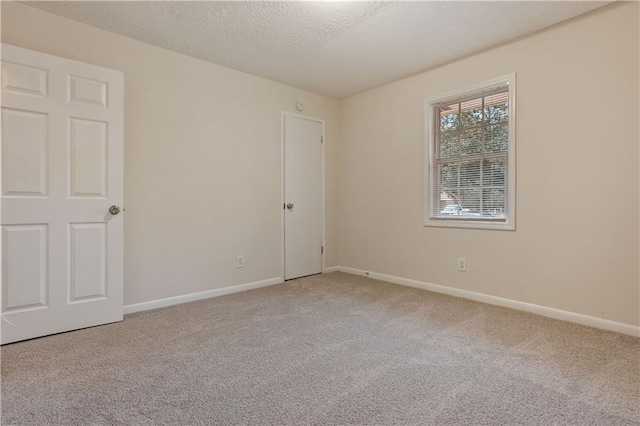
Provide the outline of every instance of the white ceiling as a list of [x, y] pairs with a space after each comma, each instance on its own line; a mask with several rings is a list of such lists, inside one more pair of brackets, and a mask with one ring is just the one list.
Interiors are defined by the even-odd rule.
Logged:
[[610, 2], [575, 1], [509, 2], [505, 1], [443, 2], [344, 2], [336, 1], [314, 2], [186, 2], [90, 2], [49, 1], [45, 2], [25, 2], [25, 4], [93, 26], [231, 68], [336, 98], [343, 98], [428, 69], [571, 18], [602, 6]]

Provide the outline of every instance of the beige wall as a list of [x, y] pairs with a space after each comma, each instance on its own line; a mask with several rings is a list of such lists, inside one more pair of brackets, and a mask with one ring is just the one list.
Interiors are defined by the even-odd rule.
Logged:
[[[335, 100], [235, 71], [103, 31], [18, 4], [2, 2], [2, 42], [55, 55], [125, 71], [125, 305], [272, 278], [281, 276], [280, 227], [281, 216], [280, 127], [282, 110], [294, 110], [297, 99], [304, 103], [306, 114], [326, 119], [327, 193], [327, 266], [337, 264], [336, 204], [337, 104]], [[245, 269], [235, 269], [237, 254], [245, 254]]]
[[[639, 325], [639, 152], [639, 62], [638, 3], [617, 4], [537, 34], [430, 71], [349, 98], [340, 102], [340, 261], [341, 265], [513, 299], [635, 325]], [[423, 227], [423, 98], [514, 72], [517, 76], [517, 228], [516, 232]], [[467, 257], [468, 273], [456, 272], [456, 258]]]

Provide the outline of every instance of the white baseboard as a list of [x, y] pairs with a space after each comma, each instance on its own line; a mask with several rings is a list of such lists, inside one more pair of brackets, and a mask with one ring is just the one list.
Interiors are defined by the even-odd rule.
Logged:
[[282, 277], [277, 277], [270, 279], [232, 286], [225, 287], [206, 291], [167, 298], [127, 305], [124, 306], [124, 315], [128, 314], [180, 304], [204, 299], [216, 297], [278, 284], [283, 282]]
[[601, 329], [638, 337], [640, 336], [640, 327], [628, 324], [616, 322], [604, 319], [557, 309], [475, 292], [434, 284], [388, 275], [347, 267], [339, 266], [326, 269], [333, 271], [338, 271], [356, 275], [362, 275], [375, 279], [405, 286], [413, 287], [477, 301], [489, 304], [496, 305], [532, 313], [546, 317], [575, 323]]
[[338, 266], [333, 266], [329, 267], [326, 267], [324, 271], [324, 273], [327, 273], [338, 272], [340, 267]]

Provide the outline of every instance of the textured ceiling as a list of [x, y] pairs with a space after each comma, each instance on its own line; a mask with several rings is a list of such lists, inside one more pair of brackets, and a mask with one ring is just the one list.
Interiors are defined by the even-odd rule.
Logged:
[[336, 98], [342, 98], [428, 69], [571, 18], [604, 5], [610, 2], [554, 1], [532, 2], [483, 1], [473, 2], [342, 2], [336, 1], [312, 2], [103, 2], [47, 1], [43, 2], [23, 2], [28, 5], [93, 26], [228, 67]]

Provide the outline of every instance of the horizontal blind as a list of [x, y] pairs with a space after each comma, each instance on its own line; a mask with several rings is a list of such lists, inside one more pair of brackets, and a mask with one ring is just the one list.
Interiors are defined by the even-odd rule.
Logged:
[[434, 128], [432, 169], [435, 182], [430, 195], [432, 209], [430, 217], [445, 220], [468, 220], [505, 222], [507, 201], [507, 165], [509, 141], [509, 124], [508, 85], [472, 97], [466, 96], [434, 107]]

